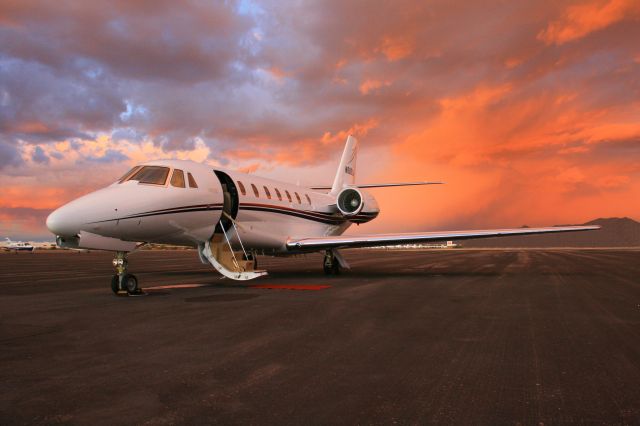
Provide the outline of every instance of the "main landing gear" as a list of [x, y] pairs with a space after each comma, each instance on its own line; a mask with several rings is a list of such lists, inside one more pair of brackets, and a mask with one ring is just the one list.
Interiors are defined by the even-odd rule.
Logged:
[[127, 265], [126, 252], [117, 252], [115, 257], [112, 262], [113, 266], [116, 268], [117, 274], [112, 276], [111, 285], [112, 291], [117, 295], [138, 295], [142, 293], [138, 285], [138, 281], [135, 275], [127, 273]]
[[340, 264], [337, 258], [332, 250], [326, 250], [323, 262], [323, 267], [325, 275], [339, 275], [341, 271]]

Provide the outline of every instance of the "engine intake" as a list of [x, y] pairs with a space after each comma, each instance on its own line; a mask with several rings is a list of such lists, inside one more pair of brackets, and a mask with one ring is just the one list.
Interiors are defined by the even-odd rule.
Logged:
[[347, 188], [342, 190], [338, 196], [337, 201], [337, 206], [339, 211], [345, 216], [352, 216], [356, 215], [361, 211], [364, 206], [363, 198], [361, 193], [357, 189], [351, 188]]

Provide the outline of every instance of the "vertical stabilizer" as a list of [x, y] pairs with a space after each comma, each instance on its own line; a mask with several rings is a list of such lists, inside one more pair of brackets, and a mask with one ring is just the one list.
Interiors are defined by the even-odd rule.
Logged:
[[338, 169], [331, 189], [330, 194], [338, 194], [345, 185], [351, 185], [355, 184], [356, 165], [358, 149], [358, 140], [349, 134], [346, 143]]

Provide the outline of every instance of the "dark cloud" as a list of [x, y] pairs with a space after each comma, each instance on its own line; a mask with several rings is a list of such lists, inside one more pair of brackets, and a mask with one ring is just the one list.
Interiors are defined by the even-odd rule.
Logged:
[[12, 141], [22, 140], [35, 143], [57, 141], [75, 137], [88, 139], [95, 132], [107, 130], [117, 122], [119, 113], [125, 109], [124, 102], [119, 98], [117, 85], [107, 78], [92, 79], [88, 77], [60, 74], [41, 64], [0, 56], [0, 92], [3, 96], [5, 105], [0, 111], [0, 133]]
[[4, 142], [0, 141], [0, 171], [6, 167], [11, 166], [20, 166], [23, 162], [22, 158], [19, 153], [15, 146], [8, 144]]
[[32, 156], [32, 160], [37, 163], [43, 164], [47, 164], [51, 161], [47, 155], [44, 151], [40, 146], [36, 146], [36, 147]]

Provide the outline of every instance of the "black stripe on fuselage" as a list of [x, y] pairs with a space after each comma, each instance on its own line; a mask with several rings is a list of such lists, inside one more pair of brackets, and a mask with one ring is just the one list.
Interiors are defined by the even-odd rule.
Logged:
[[345, 220], [342, 216], [334, 216], [329, 213], [300, 210], [284, 207], [272, 205], [260, 204], [245, 203], [240, 205], [240, 211], [257, 211], [275, 213], [287, 215], [318, 222], [335, 225], [344, 224]]
[[166, 209], [155, 210], [147, 212], [126, 216], [124, 217], [91, 222], [89, 223], [102, 223], [106, 222], [122, 220], [139, 218], [153, 216], [157, 216], [171, 214], [192, 212], [207, 211], [216, 211], [222, 209], [222, 204], [210, 204], [208, 205], [197, 205], [191, 206], [177, 207]]
[[[273, 205], [248, 203], [242, 203], [240, 206], [240, 211], [259, 211], [283, 214], [326, 224], [339, 225], [347, 221], [343, 216], [336, 216], [330, 213], [314, 211], [301, 210], [285, 207]], [[103, 223], [113, 221], [132, 219], [171, 214], [207, 211], [215, 211], [222, 210], [222, 204], [204, 204], [199, 205], [176, 207], [156, 210], [130, 215], [124, 217], [91, 222], [89, 223]], [[378, 213], [361, 213], [348, 219], [357, 223], [364, 223], [376, 217]]]

